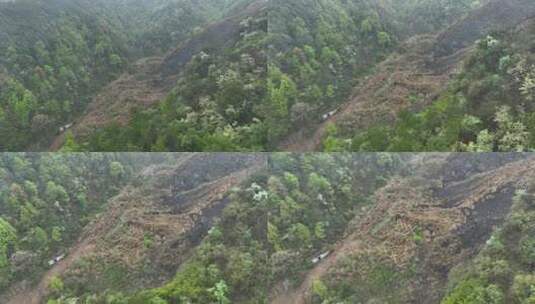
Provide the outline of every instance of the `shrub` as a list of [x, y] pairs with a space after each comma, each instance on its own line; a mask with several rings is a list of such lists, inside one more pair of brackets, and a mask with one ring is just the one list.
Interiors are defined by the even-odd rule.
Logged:
[[532, 234], [527, 234], [520, 240], [519, 244], [522, 261], [528, 265], [534, 265], [535, 263], [535, 238]]
[[526, 304], [530, 304], [535, 303], [535, 275], [521, 274], [514, 277], [514, 282], [512, 288], [512, 292], [514, 296], [518, 301], [519, 303]]
[[485, 285], [483, 281], [476, 279], [468, 279], [460, 282], [455, 288], [441, 303], [444, 304], [498, 304], [505, 303], [503, 291], [496, 285]]

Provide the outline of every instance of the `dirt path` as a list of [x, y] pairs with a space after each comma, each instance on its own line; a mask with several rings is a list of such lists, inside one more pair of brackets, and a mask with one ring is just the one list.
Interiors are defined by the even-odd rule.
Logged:
[[66, 258], [55, 265], [43, 275], [38, 285], [31, 290], [22, 290], [8, 301], [7, 304], [40, 304], [44, 299], [47, 294], [49, 285], [53, 277], [62, 275], [72, 264], [87, 252], [92, 250], [94, 247], [94, 243], [92, 239], [87, 239], [75, 246], [71, 251]]
[[[215, 180], [200, 184], [197, 188], [189, 189], [186, 209], [175, 215], [135, 213], [127, 214], [129, 210], [124, 210], [120, 204], [115, 208], [111, 205], [104, 217], [101, 218], [81, 234], [80, 240], [71, 248], [69, 253], [66, 257], [43, 274], [39, 283], [35, 286], [15, 291], [6, 304], [40, 304], [45, 300], [51, 280], [56, 276], [60, 277], [80, 258], [96, 250], [96, 240], [113, 228], [110, 224], [117, 223], [116, 219], [121, 217], [132, 225], [142, 226], [146, 229], [167, 230], [169, 239], [178, 233], [193, 230], [197, 224], [190, 215], [196, 214], [200, 217], [213, 208], [217, 208], [217, 204], [222, 200], [232, 187], [237, 186], [253, 174], [264, 167], [263, 161], [259, 159], [246, 168], [232, 172]], [[135, 247], [127, 247], [132, 250], [132, 254], [124, 258], [131, 259], [137, 257]], [[155, 175], [153, 167], [141, 173], [146, 176]], [[192, 160], [194, 155], [181, 159], [181, 164]], [[125, 190], [128, 194], [132, 190]], [[212, 212], [219, 213], [219, 209]], [[214, 218], [219, 214], [213, 214]]]
[[[316, 126], [310, 126], [306, 128], [298, 130], [287, 137], [279, 146], [279, 151], [298, 152], [305, 152], [316, 151], [320, 150], [322, 141], [326, 135], [327, 127], [331, 124], [335, 124], [341, 115], [350, 105], [351, 101], [341, 106], [339, 113], [332, 116], [318, 125]], [[315, 130], [310, 135], [310, 132], [311, 127]]]
[[341, 130], [353, 133], [359, 130], [364, 130], [377, 123], [392, 123], [401, 111], [408, 110], [412, 112], [417, 111], [434, 101], [445, 87], [449, 79], [449, 75], [463, 57], [450, 61], [444, 72], [436, 73], [426, 66], [426, 59], [428, 55], [425, 51], [416, 50], [402, 55], [394, 53], [386, 60], [378, 65], [377, 72], [363, 80], [360, 86], [356, 86], [353, 93], [341, 107], [338, 113], [317, 125], [301, 129], [290, 135], [278, 146], [280, 150], [293, 152], [314, 151], [320, 150], [322, 142], [326, 135], [328, 126], [333, 123]]
[[[159, 57], [146, 57], [139, 60], [133, 64], [131, 71], [126, 71], [117, 78], [102, 88], [92, 99], [82, 114], [73, 121], [73, 127], [69, 130], [76, 136], [83, 136], [89, 134], [94, 130], [114, 122], [124, 126], [130, 119], [131, 113], [134, 108], [138, 108], [145, 109], [157, 103], [165, 98], [176, 82], [177, 76], [175, 75], [162, 76], [158, 68], [162, 65], [163, 58]], [[49, 151], [56, 151], [60, 149], [64, 142], [65, 138], [65, 133], [55, 135], [49, 147]]]
[[271, 304], [306, 304], [311, 295], [311, 288], [314, 281], [321, 278], [325, 274], [327, 273], [329, 269], [335, 266], [341, 257], [356, 251], [360, 247], [358, 241], [346, 240], [338, 244], [331, 254], [323, 261], [318, 264], [311, 270], [307, 274], [301, 285], [296, 289], [277, 295], [271, 302]]

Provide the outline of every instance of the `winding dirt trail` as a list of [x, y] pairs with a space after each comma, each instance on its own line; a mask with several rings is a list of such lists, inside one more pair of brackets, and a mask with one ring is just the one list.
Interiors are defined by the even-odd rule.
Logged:
[[[323, 138], [326, 136], [327, 131], [327, 127], [331, 124], [335, 124], [343, 112], [346, 112], [346, 109], [350, 107], [351, 101], [341, 106], [339, 113], [332, 116], [318, 125], [316, 126], [310, 126], [306, 128], [297, 131], [289, 135], [279, 146], [279, 151], [298, 152], [307, 152], [316, 151], [320, 149]], [[310, 134], [310, 128], [313, 128], [314, 130], [312, 134]]]
[[55, 265], [43, 275], [38, 285], [31, 290], [22, 290], [8, 301], [7, 304], [40, 304], [44, 299], [48, 292], [48, 287], [51, 281], [54, 277], [62, 275], [70, 266], [87, 252], [91, 251], [95, 245], [92, 239], [86, 239], [74, 247], [66, 257], [66, 258]]
[[[110, 202], [107, 210], [92, 224], [84, 229], [78, 241], [73, 246], [66, 257], [43, 274], [38, 284], [17, 290], [13, 290], [11, 296], [6, 295], [7, 302], [0, 298], [0, 304], [40, 304], [45, 300], [48, 293], [48, 287], [54, 277], [60, 277], [71, 268], [76, 261], [83, 257], [93, 253], [103, 253], [101, 242], [103, 236], [114, 228], [120, 217], [131, 226], [137, 226], [164, 234], [168, 239], [172, 239], [173, 235], [181, 234], [186, 235], [195, 230], [200, 223], [195, 220], [203, 216], [213, 218], [217, 217], [222, 210], [221, 202], [229, 192], [231, 188], [236, 186], [243, 182], [253, 174], [266, 167], [265, 158], [259, 157], [244, 168], [229, 172], [214, 180], [201, 183], [194, 188], [183, 191], [183, 195], [186, 197], [185, 208], [173, 214], [154, 214], [146, 211], [150, 209], [152, 200], [150, 196], [154, 195], [159, 200], [161, 195], [153, 191], [148, 197], [139, 197], [131, 202], [131, 196], [134, 190], [127, 185], [116, 198], [116, 202]], [[202, 157], [198, 158], [189, 155], [180, 160], [174, 170], [187, 170], [188, 163], [205, 161], [209, 162], [210, 160]], [[129, 255], [124, 257], [126, 261], [141, 258], [137, 253], [137, 247], [132, 246], [126, 239], [124, 243], [108, 244], [108, 247], [115, 247], [125, 246], [131, 251]], [[149, 167], [140, 173], [144, 176], [153, 176], [157, 174], [155, 167]], [[136, 201], [144, 203], [141, 214], [136, 207]], [[164, 247], [160, 253], [162, 257], [171, 250], [177, 250], [170, 248], [166, 251]], [[122, 196], [129, 202], [130, 209], [123, 205]], [[135, 244], [143, 246], [142, 242], [135, 241]], [[162, 189], [165, 195], [168, 189]]]
[[271, 304], [306, 304], [312, 293], [311, 288], [314, 281], [319, 279], [328, 272], [328, 270], [336, 265], [340, 258], [355, 251], [359, 250], [360, 246], [359, 241], [349, 240], [345, 240], [340, 242], [330, 255], [323, 261], [318, 264], [311, 270], [307, 274], [300, 286], [296, 289], [284, 293], [278, 294], [275, 298], [271, 300]]
[[443, 63], [437, 62], [433, 68], [428, 67], [428, 61], [430, 57], [430, 50], [417, 47], [421, 44], [428, 43], [429, 36], [421, 36], [407, 42], [405, 47], [411, 50], [405, 54], [393, 53], [389, 58], [379, 64], [376, 72], [362, 80], [361, 84], [356, 86], [353, 92], [341, 106], [337, 114], [316, 125], [300, 129], [287, 137], [279, 146], [279, 150], [294, 152], [316, 151], [321, 150], [322, 140], [326, 137], [328, 125], [334, 124], [341, 130], [353, 132], [360, 130], [364, 130], [377, 123], [391, 123], [395, 121], [401, 111], [408, 110], [412, 112], [417, 111], [430, 104], [437, 98], [448, 82], [450, 73], [454, 71], [464, 56], [460, 56], [449, 62], [444, 63], [444, 71], [437, 72], [432, 70]]

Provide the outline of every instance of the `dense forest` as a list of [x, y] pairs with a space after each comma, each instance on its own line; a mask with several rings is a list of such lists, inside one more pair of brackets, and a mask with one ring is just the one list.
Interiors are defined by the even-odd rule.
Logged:
[[[211, 25], [165, 59], [164, 75], [176, 65], [180, 70], [176, 84], [165, 98], [155, 106], [145, 110], [135, 110], [127, 126], [112, 124], [94, 132], [84, 141], [63, 146], [69, 150], [118, 151], [129, 150], [152, 151], [223, 151], [264, 150], [269, 127], [263, 123], [271, 114], [273, 109], [265, 104], [266, 92], [266, 64], [265, 43], [267, 27], [267, 16], [262, 7], [256, 3], [248, 4], [243, 13]], [[188, 52], [199, 51], [188, 59]], [[202, 45], [203, 49], [196, 49], [198, 44]]]
[[[460, 16], [455, 23], [445, 21], [440, 31], [432, 36], [418, 35], [406, 40], [397, 48], [389, 59], [378, 65], [378, 69], [355, 90], [339, 117], [330, 120], [323, 130], [321, 142], [316, 148], [328, 151], [471, 151], [477, 152], [504, 151], [528, 151], [533, 149], [533, 134], [531, 102], [533, 98], [533, 42], [535, 6], [527, 1], [515, 1], [508, 3], [496, 1], [464, 3], [464, 9], [459, 7]], [[435, 16], [431, 20], [441, 20]]]
[[[399, 46], [402, 41], [414, 35], [428, 33], [441, 29], [462, 16], [473, 7], [477, 5], [476, 1], [380, 1], [317, 1], [274, 1], [269, 25], [272, 38], [270, 68], [276, 73], [282, 73], [280, 77], [288, 82], [284, 91], [270, 97], [283, 96], [286, 109], [285, 116], [277, 119], [282, 119], [286, 124], [279, 137], [286, 135], [295, 128], [299, 129], [303, 124], [313, 126], [321, 120], [323, 114], [335, 109], [347, 99], [353, 87], [366, 76], [372, 74], [377, 64], [382, 61]], [[278, 89], [283, 90], [282, 84]]]
[[116, 23], [86, 6], [68, 1], [20, 1], [15, 2], [0, 3], [1, 42], [0, 77], [1, 122], [0, 127], [2, 142], [1, 146], [4, 151], [30, 150], [30, 145], [41, 140], [42, 136], [52, 136], [62, 124], [66, 124], [79, 109], [89, 102], [89, 96], [123, 69], [128, 57], [126, 45], [128, 38]]
[[[268, 4], [268, 15], [253, 16], [254, 23], [261, 22], [261, 27], [245, 28], [242, 40], [228, 49], [232, 57], [201, 53], [202, 61], [197, 56], [188, 64], [170, 95], [156, 108], [136, 113], [126, 127], [113, 125], [90, 135], [89, 139], [66, 147], [71, 150], [109, 150], [196, 151], [279, 150], [292, 131], [314, 126], [325, 112], [336, 108], [347, 98], [352, 88], [360, 78], [372, 73], [374, 66], [385, 59], [402, 40], [416, 33], [420, 34], [436, 30], [460, 17], [476, 3], [469, 1], [450, 2], [440, 1], [427, 2], [420, 1], [404, 5], [394, 1], [379, 6], [372, 1], [315, 1], [308, 3], [297, 1], [273, 1]], [[206, 73], [206, 66], [215, 63], [213, 75]], [[187, 93], [194, 89], [196, 94]]]

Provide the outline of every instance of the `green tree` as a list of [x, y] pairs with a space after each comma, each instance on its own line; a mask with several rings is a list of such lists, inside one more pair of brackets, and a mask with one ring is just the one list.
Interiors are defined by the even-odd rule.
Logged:
[[62, 233], [64, 230], [64, 228], [62, 227], [54, 226], [52, 229], [51, 234], [51, 238], [53, 241], [58, 243], [62, 241]]
[[118, 162], [115, 161], [110, 163], [110, 171], [109, 171], [112, 178], [117, 179], [118, 179], [124, 176], [125, 172], [123, 165], [119, 162]]
[[379, 44], [380, 45], [385, 48], [391, 45], [391, 38], [389, 34], [385, 32], [379, 32], [377, 35], [377, 40]]
[[470, 279], [460, 282], [454, 289], [441, 303], [444, 304], [463, 304], [467, 303], [474, 304], [505, 304], [505, 298], [502, 290], [497, 285], [484, 285], [481, 281], [474, 279]]
[[308, 227], [301, 223], [297, 223], [291, 226], [288, 234], [289, 234], [290, 241], [292, 242], [292, 246], [298, 248], [302, 250], [305, 250], [311, 247], [312, 236], [310, 231]]
[[284, 178], [285, 184], [288, 188], [290, 190], [295, 190], [299, 189], [299, 178], [295, 175], [289, 172], [285, 172], [284, 174]]
[[45, 252], [48, 251], [48, 247], [49, 241], [48, 235], [45, 230], [40, 227], [36, 227], [31, 230], [30, 236], [31, 235], [32, 240], [31, 245], [33, 250]]
[[525, 274], [520, 274], [514, 277], [514, 281], [512, 286], [512, 290], [513, 294], [518, 302], [522, 304], [530, 304], [535, 302], [535, 275]]
[[267, 234], [268, 240], [271, 244], [276, 252], [282, 250], [281, 240], [280, 237], [278, 228], [274, 225], [269, 222], [268, 221]]
[[297, 90], [296, 86], [290, 78], [282, 73], [277, 67], [270, 67], [267, 83], [268, 95], [268, 101], [265, 113], [268, 131], [268, 140], [271, 142], [275, 142], [288, 132], [290, 124], [289, 115], [289, 110], [295, 101], [297, 94]]
[[332, 195], [333, 191], [332, 187], [329, 181], [326, 177], [320, 175], [315, 172], [314, 172], [309, 175], [308, 180], [307, 188], [314, 194], [318, 194], [320, 193], [324, 195]]
[[227, 285], [225, 281], [221, 280], [222, 281], [217, 282], [214, 287], [208, 290], [212, 293], [216, 300], [218, 304], [227, 304], [231, 303], [227, 296], [229, 290]]
[[312, 291], [313, 291], [315, 295], [319, 296], [323, 300], [327, 298], [328, 290], [324, 283], [321, 280], [317, 279], [312, 281]]
[[325, 228], [325, 222], [317, 222], [314, 228], [314, 235], [317, 239], [321, 240], [325, 239], [326, 235]]
[[498, 140], [498, 149], [501, 151], [512, 151], [521, 152], [527, 149], [529, 141], [529, 134], [526, 129], [526, 128], [521, 122], [515, 121], [510, 112], [510, 108], [507, 106], [500, 107], [500, 108], [496, 114], [495, 121], [498, 125], [498, 130], [495, 132]]
[[8, 258], [8, 251], [9, 247], [13, 247], [17, 239], [17, 233], [15, 229], [5, 220], [0, 216], [0, 271], [5, 268], [9, 265]]
[[48, 181], [46, 185], [45, 193], [45, 197], [48, 201], [49, 203], [53, 203], [57, 201], [61, 203], [65, 203], [69, 200], [69, 196], [63, 186], [59, 185], [58, 185], [52, 181]]
[[49, 286], [48, 286], [52, 292], [59, 294], [63, 291], [64, 287], [64, 283], [63, 282], [59, 277], [55, 276], [53, 276], [50, 281]]
[[77, 143], [72, 132], [70, 130], [65, 133], [65, 139], [60, 151], [63, 152], [79, 152], [83, 151], [83, 150], [82, 146]]

